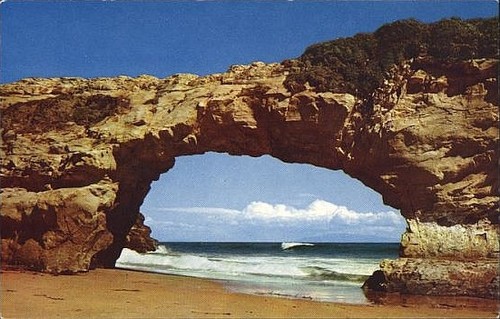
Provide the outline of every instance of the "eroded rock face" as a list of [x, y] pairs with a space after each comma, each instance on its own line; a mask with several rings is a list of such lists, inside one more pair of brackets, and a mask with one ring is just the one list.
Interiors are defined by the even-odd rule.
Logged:
[[145, 218], [142, 213], [138, 213], [136, 221], [130, 230], [126, 237], [125, 247], [136, 251], [141, 253], [145, 253], [149, 251], [154, 251], [158, 248], [158, 243], [155, 239], [151, 238], [151, 228], [144, 224]]
[[[183, 74], [161, 79], [146, 76], [91, 79], [68, 78], [56, 79], [29, 79], [1, 86], [2, 106], [2, 258], [3, 262], [25, 265], [42, 271], [65, 272], [85, 271], [92, 265], [113, 266], [122, 248], [130, 242], [130, 231], [137, 220], [140, 206], [152, 182], [174, 165], [175, 157], [212, 151], [255, 156], [268, 154], [287, 162], [307, 163], [335, 170], [340, 169], [382, 194], [384, 202], [400, 210], [410, 225], [403, 237], [400, 254], [406, 262], [395, 261], [390, 268], [382, 266], [383, 278], [388, 291], [403, 291], [401, 282], [420, 284], [409, 273], [426, 272], [434, 260], [448, 260], [443, 266], [486, 262], [498, 256], [498, 102], [492, 89], [497, 85], [498, 60], [478, 60], [441, 68], [428, 61], [419, 61], [397, 68], [383, 86], [373, 94], [371, 101], [362, 103], [350, 94], [321, 93], [307, 86], [300, 92], [292, 94], [282, 86], [288, 71], [284, 65], [256, 63], [248, 66], [234, 66], [226, 73], [201, 77]], [[447, 294], [448, 286], [433, 290], [417, 289], [413, 293]], [[409, 276], [394, 277], [400, 270]], [[479, 290], [468, 289], [466, 294], [473, 295]], [[491, 285], [498, 288], [498, 281], [491, 281]]]
[[7, 188], [2, 190], [2, 258], [3, 262], [19, 264], [31, 268], [57, 273], [70, 273], [88, 270], [89, 266], [94, 255], [112, 243], [113, 237], [107, 227], [106, 214], [115, 205], [116, 198], [117, 184], [109, 180], [104, 180], [98, 183], [76, 188], [63, 188], [38, 192], [33, 192], [20, 188]]
[[444, 294], [452, 296], [472, 296], [486, 298], [491, 298], [498, 297], [499, 278], [498, 275], [498, 262], [495, 260], [461, 261], [441, 259], [401, 258], [395, 260], [384, 260], [380, 266], [382, 268], [369, 278], [363, 288], [369, 288], [377, 291], [394, 292], [399, 292], [405, 294], [434, 295], [442, 295]]

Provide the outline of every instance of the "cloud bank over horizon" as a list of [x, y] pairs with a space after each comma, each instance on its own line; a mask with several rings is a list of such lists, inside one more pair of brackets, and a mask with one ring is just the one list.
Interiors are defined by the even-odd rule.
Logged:
[[299, 240], [316, 241], [398, 241], [406, 225], [404, 218], [398, 213], [393, 211], [371, 212], [358, 212], [321, 199], [315, 199], [308, 205], [302, 208], [281, 204], [273, 204], [261, 201], [253, 201], [240, 210], [217, 207], [161, 207], [150, 209], [150, 212], [145, 212], [147, 225], [153, 229], [153, 235], [164, 241], [190, 241], [190, 238], [200, 238], [206, 241], [295, 241]]

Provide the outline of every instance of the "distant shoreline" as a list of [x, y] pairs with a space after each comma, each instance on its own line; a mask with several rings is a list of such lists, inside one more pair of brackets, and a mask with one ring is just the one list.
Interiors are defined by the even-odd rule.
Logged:
[[260, 318], [276, 317], [281, 318], [306, 318], [317, 317], [340, 318], [346, 317], [367, 318], [394, 317], [442, 317], [495, 318], [497, 314], [496, 301], [470, 298], [458, 298], [399, 296], [385, 297], [387, 305], [357, 305], [275, 297], [264, 295], [251, 295], [229, 292], [221, 282], [175, 275], [167, 275], [117, 269], [97, 269], [89, 272], [70, 276], [56, 276], [28, 271], [10, 270], [2, 270], [0, 278], [1, 284], [1, 315], [5, 318], [53, 318], [57, 317], [74, 318], [245, 318], [253, 317]]

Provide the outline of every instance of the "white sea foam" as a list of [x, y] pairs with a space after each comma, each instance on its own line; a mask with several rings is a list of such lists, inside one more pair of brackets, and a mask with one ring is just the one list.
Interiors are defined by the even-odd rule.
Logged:
[[164, 245], [158, 245], [157, 249], [152, 253], [161, 254], [171, 254], [172, 252], [169, 248]]
[[[175, 251], [160, 245], [156, 251], [143, 254], [124, 248], [116, 264], [117, 267], [145, 271], [223, 280], [232, 285], [232, 289], [242, 292], [246, 292], [263, 294], [286, 295], [293, 297], [311, 297], [318, 300], [340, 301], [343, 297], [350, 302], [358, 302], [365, 299], [360, 288], [364, 280], [378, 268], [378, 260], [373, 258], [364, 258], [360, 256], [352, 257], [348, 254], [329, 257], [324, 252], [311, 256], [312, 249], [282, 251], [278, 243], [276, 250], [267, 250], [262, 252], [257, 249], [247, 250], [245, 245], [236, 246], [221, 253], [216, 250], [207, 252], [203, 249], [186, 252]], [[319, 247], [310, 247], [316, 249], [326, 249]]]
[[147, 268], [151, 271], [158, 271], [165, 272], [166, 268], [178, 274], [192, 275], [206, 277], [214, 277], [218, 279], [230, 279], [247, 275], [287, 277], [303, 277], [308, 274], [296, 265], [291, 264], [277, 258], [267, 257], [230, 258], [226, 259], [216, 258], [210, 258], [187, 254], [160, 254], [156, 253], [142, 254], [136, 252], [125, 248], [117, 262], [117, 267], [130, 268], [139, 267], [142, 269]]
[[299, 279], [324, 280], [340, 280], [349, 281], [350, 276], [355, 279], [351, 281], [359, 281], [360, 276], [369, 276], [378, 266], [371, 261], [325, 258], [283, 257], [263, 256], [242, 256], [210, 257], [187, 254], [179, 254], [173, 253], [161, 245], [155, 252], [143, 254], [127, 249], [123, 250], [117, 262], [117, 267], [141, 269], [156, 272], [164, 272], [219, 279], [240, 279], [246, 276], [260, 276], [263, 280], [267, 280], [271, 277], [281, 278], [285, 277]]

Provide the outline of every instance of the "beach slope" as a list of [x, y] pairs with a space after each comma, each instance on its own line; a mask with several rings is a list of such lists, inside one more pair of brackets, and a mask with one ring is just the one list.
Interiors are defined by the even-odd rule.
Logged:
[[433, 317], [494, 318], [498, 315], [495, 302], [491, 300], [485, 300], [483, 305], [471, 303], [455, 306], [444, 303], [423, 304], [419, 303], [406, 303], [387, 305], [353, 305], [240, 294], [228, 292], [221, 283], [200, 279], [122, 270], [98, 269], [91, 272], [70, 276], [57, 276], [39, 273], [3, 270], [1, 274], [1, 318], [244, 318], [254, 317], [263, 318], [311, 318], [315, 317], [342, 318]]

